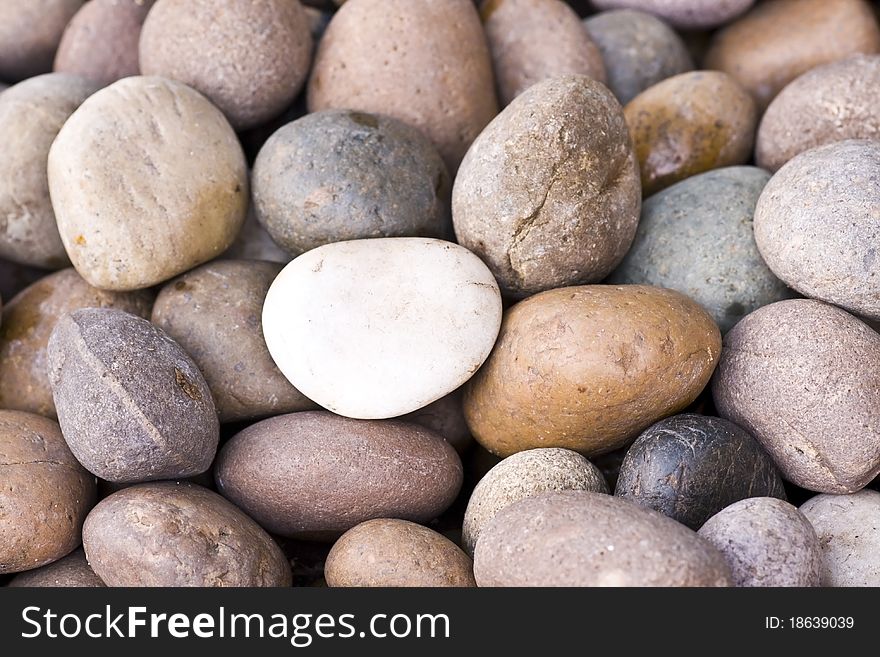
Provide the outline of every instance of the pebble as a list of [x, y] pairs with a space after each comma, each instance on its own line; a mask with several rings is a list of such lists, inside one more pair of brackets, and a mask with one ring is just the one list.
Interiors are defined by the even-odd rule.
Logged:
[[817, 495], [802, 505], [799, 509], [809, 520], [818, 536], [821, 553], [820, 584], [826, 587], [880, 587], [880, 504], [880, 493], [872, 490], [863, 490], [849, 495]]
[[95, 475], [112, 482], [128, 483], [189, 477], [207, 471], [213, 460], [218, 443], [219, 425], [211, 393], [201, 373], [188, 355], [163, 331], [146, 320], [121, 310], [109, 308], [88, 308], [63, 316], [57, 321], [48, 343], [48, 368], [57, 414], [65, 439], [79, 462]]
[[215, 467], [215, 478], [220, 492], [274, 534], [310, 540], [331, 540], [360, 523], [374, 518], [396, 518], [422, 523], [436, 518], [453, 503], [462, 485], [462, 465], [457, 453], [440, 435], [417, 425], [399, 421], [362, 421], [343, 418], [323, 411], [276, 416], [250, 426], [228, 441], [219, 454]]
[[739, 500], [763, 496], [786, 499], [783, 483], [773, 462], [758, 442], [744, 430], [732, 423], [720, 418], [690, 414], [681, 414], [662, 420], [645, 430], [629, 449], [621, 466], [614, 495], [659, 512], [695, 530], [699, 529], [710, 517]]
[[583, 491], [558, 491], [527, 498], [504, 508], [484, 530], [477, 546], [474, 561], [475, 580], [479, 586], [589, 586], [638, 587], [657, 586], [729, 586], [731, 582], [729, 569], [721, 553], [691, 530], [660, 514], [611, 496]]
[[690, 177], [653, 195], [643, 203], [640, 222], [633, 245], [620, 265], [608, 279], [610, 283], [651, 285], [677, 290], [698, 302], [709, 311], [722, 332], [726, 332], [744, 316], [760, 307], [792, 296], [787, 286], [775, 276], [765, 263], [755, 243], [753, 217], [758, 199], [770, 177], [769, 173], [756, 167], [739, 166], [722, 168]]
[[582, 286], [556, 289], [530, 297], [506, 311], [500, 337], [490, 358], [465, 389], [465, 415], [474, 437], [488, 450], [502, 457], [538, 447], [563, 447], [591, 457], [623, 447], [654, 422], [687, 408], [703, 390], [715, 367], [721, 348], [720, 332], [706, 311], [695, 302], [676, 292], [647, 286]]
[[505, 293], [517, 298], [552, 288], [600, 281], [620, 262], [632, 242], [638, 221], [641, 192], [633, 147], [620, 105], [604, 85], [584, 76], [566, 76], [537, 83], [511, 103], [480, 135], [466, 155], [454, 183], [452, 205], [454, 229], [458, 242], [481, 257], [489, 266]]
[[880, 84], [880, 55], [857, 55], [847, 59], [815, 68], [794, 80], [773, 100], [762, 118], [756, 139], [756, 161], [760, 166], [775, 172], [795, 156], [810, 149], [849, 139], [880, 139], [880, 111], [875, 102], [874, 91]]
[[74, 458], [57, 423], [47, 418], [19, 411], [0, 410], [0, 466], [3, 472], [3, 483], [0, 492], [0, 574], [14, 573], [41, 567], [66, 556], [80, 545], [83, 522], [96, 498], [96, 481]]
[[751, 155], [757, 119], [755, 105], [746, 91], [729, 75], [715, 71], [694, 71], [671, 77], [647, 89], [631, 100], [624, 109], [640, 166], [643, 194], [649, 196], [681, 180], [712, 169], [746, 163]]
[[89, 78], [104, 87], [122, 78], [140, 74], [138, 47], [142, 25], [155, 0], [91, 0], [82, 6], [67, 25], [55, 55], [53, 69], [57, 72], [65, 72]]
[[268, 348], [279, 368], [296, 388], [321, 406], [340, 415], [361, 419], [387, 419], [415, 411], [457, 389], [475, 373], [489, 355], [501, 325], [501, 299], [497, 284], [486, 266], [473, 254], [455, 244], [434, 239], [412, 238], [386, 238], [333, 243], [307, 252], [288, 264], [271, 285], [263, 308], [263, 330]]
[[745, 429], [763, 445], [786, 480], [808, 490], [838, 494], [856, 492], [880, 472], [880, 334], [840, 308], [814, 300], [796, 299], [769, 304], [746, 317], [725, 336], [722, 353], [711, 387], [718, 414]]
[[875, 278], [875, 261], [880, 250], [880, 228], [873, 217], [880, 200], [880, 143], [869, 140], [848, 140], [834, 143], [804, 152], [792, 159], [774, 175], [762, 192], [755, 209], [754, 228], [756, 243], [764, 260], [777, 277], [805, 296], [829, 302], [854, 313], [880, 320], [880, 278]]
[[755, 497], [736, 502], [715, 514], [699, 529], [698, 534], [717, 548], [722, 554], [731, 570], [733, 585], [739, 587], [814, 587], [820, 584], [821, 547], [816, 532], [808, 519], [793, 506], [784, 501], [768, 497]]
[[451, 179], [441, 157], [429, 140], [415, 128], [388, 117], [345, 110], [329, 110], [311, 114], [287, 124], [272, 135], [260, 151], [254, 166], [253, 193], [257, 217], [275, 242], [293, 255], [334, 242], [379, 237], [451, 237], [450, 207]]
[[626, 104], [641, 92], [667, 78], [693, 70], [694, 63], [681, 37], [663, 21], [648, 13], [626, 9], [602, 12], [585, 19], [583, 23], [592, 39], [598, 47], [604, 62], [608, 87], [622, 104]]
[[87, 559], [97, 575], [110, 587], [268, 587], [291, 586], [290, 565], [278, 545], [251, 519], [219, 495], [194, 484], [175, 482], [160, 482], [129, 487], [105, 498], [90, 513], [83, 528], [83, 542]]
[[551, 78], [569, 75], [585, 75], [599, 82], [606, 82], [605, 66], [599, 49], [585, 30], [576, 12], [562, 0], [489, 0], [481, 5], [481, 14], [492, 58], [501, 104], [506, 105], [532, 85]]
[[216, 260], [193, 270], [170, 282], [160, 291], [152, 310], [151, 322], [163, 330], [192, 357], [211, 391], [220, 422], [233, 422], [316, 408], [315, 404], [292, 386], [278, 369], [272, 359], [263, 337], [260, 320], [265, 296], [271, 284], [282, 268], [281, 264], [257, 261], [231, 260]]
[[154, 286], [219, 255], [233, 243], [245, 217], [248, 198], [248, 181], [244, 153], [232, 129], [219, 110], [198, 93], [181, 83], [161, 78], [136, 76], [123, 79], [92, 95], [64, 125], [51, 147], [48, 162], [49, 188], [62, 242], [76, 270], [92, 285], [101, 289], [130, 290]]
[[326, 560], [325, 575], [329, 587], [475, 587], [471, 559], [455, 544], [440, 534], [425, 527], [405, 520], [387, 519], [376, 519], [364, 522], [349, 530], [335, 543]]
[[62, 126], [76, 109], [97, 87], [86, 79], [68, 74], [46, 74], [29, 79], [14, 86], [0, 96], [0, 143], [4, 143], [4, 157], [0, 158], [0, 256], [21, 264], [57, 270], [70, 264], [60, 236], [47, 182], [47, 157], [51, 146]]
[[716, 32], [704, 60], [705, 68], [727, 72], [753, 95], [761, 111], [790, 82], [802, 74], [820, 65], [844, 59], [855, 54], [871, 54], [880, 51], [880, 28], [869, 4], [863, 0], [768, 0], [758, 4], [747, 14]]
[[233, 127], [239, 130], [255, 126], [280, 114], [296, 98], [309, 73], [313, 45], [308, 16], [298, 0], [261, 0], [257, 2], [242, 2], [238, 0], [157, 0], [144, 22], [139, 41], [140, 70], [144, 75], [165, 77], [181, 81], [203, 94], [226, 115]]
[[483, 530], [499, 511], [517, 501], [548, 491], [573, 490], [583, 490], [608, 494], [608, 486], [599, 470], [584, 457], [570, 450], [558, 448], [540, 448], [523, 451], [507, 457], [485, 474], [472, 492], [465, 512], [462, 533], [462, 543], [466, 551], [472, 555]]

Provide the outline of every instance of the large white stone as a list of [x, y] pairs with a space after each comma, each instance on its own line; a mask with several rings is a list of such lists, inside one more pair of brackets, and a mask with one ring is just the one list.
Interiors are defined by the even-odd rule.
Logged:
[[378, 419], [398, 416], [418, 409], [442, 397], [466, 382], [488, 357], [500, 329], [502, 306], [499, 288], [489, 270], [478, 257], [459, 245], [435, 239], [411, 238], [388, 238], [341, 242], [323, 246], [299, 256], [284, 268], [269, 289], [263, 311], [263, 330], [268, 348], [278, 367], [296, 388], [315, 402], [340, 415], [362, 419]]

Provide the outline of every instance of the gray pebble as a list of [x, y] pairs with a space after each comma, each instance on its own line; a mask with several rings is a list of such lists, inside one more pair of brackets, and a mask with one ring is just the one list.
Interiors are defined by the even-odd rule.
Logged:
[[880, 320], [880, 276], [876, 276], [880, 253], [880, 224], [877, 220], [877, 209], [880, 204], [880, 142], [869, 140], [845, 140], [803, 152], [792, 159], [777, 172], [763, 190], [756, 207], [754, 221], [755, 238], [761, 254], [772, 271], [794, 289], [806, 296], [828, 302], [860, 315]]
[[264, 145], [256, 160], [253, 173], [253, 194], [258, 218], [277, 244], [294, 255], [332, 242], [378, 237], [447, 237], [451, 235], [449, 200], [451, 185], [449, 174], [439, 154], [429, 141], [415, 129], [388, 117], [344, 110], [331, 110], [310, 114], [281, 128]]
[[595, 587], [660, 586], [667, 587], [730, 586], [730, 573], [722, 555], [711, 545], [688, 528], [660, 514], [611, 496], [579, 490], [567, 490], [542, 493], [513, 503], [506, 507], [487, 525], [475, 550], [474, 571], [476, 582], [480, 587], [541, 586], [576, 586]]
[[58, 417], [65, 439], [77, 460], [90, 472], [110, 482], [130, 482], [182, 478], [205, 472], [210, 466], [218, 445], [219, 425], [211, 393], [202, 375], [188, 355], [167, 334], [144, 319], [117, 309], [91, 308], [76, 311], [59, 319], [50, 338], [48, 348], [49, 376]]
[[584, 24], [592, 39], [599, 48], [605, 64], [608, 86], [622, 104], [626, 104], [637, 95], [649, 87], [665, 79], [694, 69], [694, 64], [685, 44], [675, 31], [660, 19], [640, 11], [624, 9], [603, 12], [584, 20]]
[[756, 203], [770, 175], [761, 169], [745, 165], [714, 170], [687, 179], [652, 196], [644, 202], [637, 234], [632, 248], [608, 281], [620, 284], [646, 284], [678, 290], [699, 302], [710, 312], [723, 334], [744, 316], [760, 307], [791, 296], [785, 284], [774, 275], [763, 261], [755, 243], [752, 224]]
[[722, 553], [730, 568], [734, 585], [740, 587], [818, 587], [821, 552], [819, 541], [812, 526], [805, 516], [787, 502], [770, 497], [757, 497], [739, 501], [727, 507], [709, 519], [697, 533], [712, 544]]

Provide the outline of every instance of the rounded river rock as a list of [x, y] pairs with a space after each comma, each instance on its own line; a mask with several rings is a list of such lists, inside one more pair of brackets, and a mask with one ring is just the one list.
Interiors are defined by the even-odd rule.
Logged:
[[689, 414], [683, 414], [664, 419], [644, 431], [629, 449], [621, 466], [615, 490], [616, 496], [657, 511], [695, 530], [716, 513], [733, 503], [745, 498], [766, 496], [786, 499], [783, 483], [773, 462], [758, 442], [743, 429], [721, 418]]
[[117, 309], [91, 308], [76, 311], [61, 318], [57, 323], [48, 343], [48, 367], [58, 418], [67, 442], [79, 461], [91, 472], [108, 481], [122, 483], [187, 477], [205, 472], [211, 465], [218, 443], [219, 425], [210, 389], [193, 361], [166, 333], [146, 320]]
[[718, 414], [745, 429], [763, 445], [787, 480], [807, 490], [832, 493], [848, 493], [861, 489], [880, 472], [880, 334], [842, 309], [814, 300], [796, 299], [769, 304], [746, 317], [725, 336], [720, 362], [712, 382], [712, 391]]
[[438, 516], [455, 500], [462, 483], [462, 464], [455, 450], [439, 435], [417, 425], [393, 420], [379, 421], [352, 420], [321, 411], [276, 416], [253, 425], [238, 434], [223, 447], [217, 459], [215, 474], [218, 490], [274, 534], [307, 539], [332, 539], [363, 521], [377, 518], [397, 518], [424, 523]]
[[518, 298], [552, 288], [600, 281], [619, 263], [632, 243], [638, 221], [641, 191], [633, 146], [619, 103], [605, 86], [585, 76], [566, 76], [537, 83], [516, 99], [481, 133], [467, 154], [455, 180], [452, 203], [455, 232], [459, 243], [481, 257], [489, 266], [504, 292]]
[[723, 168], [690, 177], [644, 200], [638, 231], [632, 247], [620, 265], [609, 278], [610, 283], [652, 285], [677, 290], [698, 302], [709, 311], [723, 334], [744, 316], [760, 307], [791, 296], [787, 286], [774, 275], [762, 258], [755, 242], [753, 218], [758, 199], [771, 175], [762, 169], [744, 166]]
[[476, 548], [474, 568], [478, 586], [730, 586], [730, 573], [721, 553], [691, 530], [660, 514], [611, 496], [583, 491], [562, 491], [545, 493], [519, 501], [503, 509], [485, 529]]

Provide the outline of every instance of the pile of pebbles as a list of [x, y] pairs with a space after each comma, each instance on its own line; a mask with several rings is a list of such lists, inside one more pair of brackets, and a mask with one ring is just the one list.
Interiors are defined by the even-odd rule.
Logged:
[[880, 439], [880, 148], [880, 33], [876, 5], [862, 0], [303, 0], [3, 0], [0, 8], [0, 293], [0, 582], [17, 586], [880, 586]]

